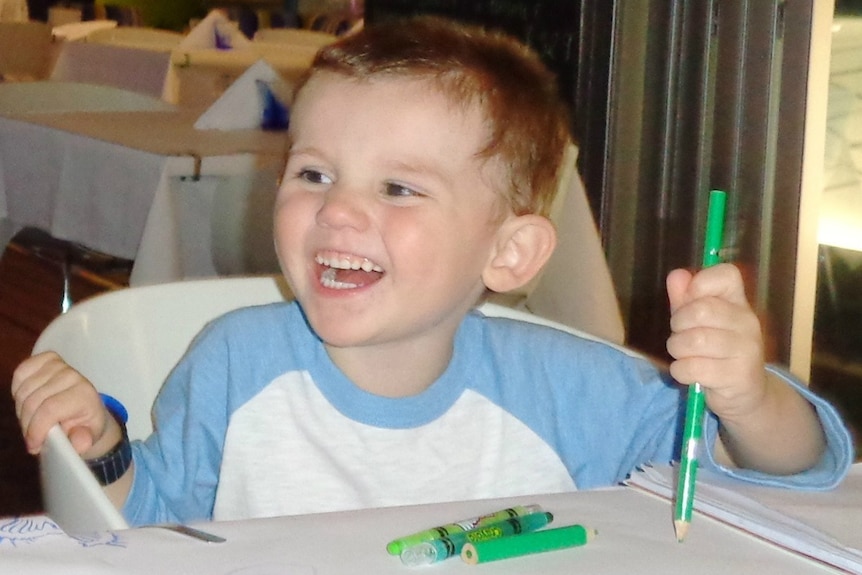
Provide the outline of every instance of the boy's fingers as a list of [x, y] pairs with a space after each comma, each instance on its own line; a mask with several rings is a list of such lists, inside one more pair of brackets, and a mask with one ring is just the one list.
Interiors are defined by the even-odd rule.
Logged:
[[14, 370], [10, 391], [14, 397], [20, 393], [22, 385], [41, 372], [45, 373], [56, 360], [59, 360], [59, 356], [53, 352], [45, 352], [29, 357], [20, 363]]

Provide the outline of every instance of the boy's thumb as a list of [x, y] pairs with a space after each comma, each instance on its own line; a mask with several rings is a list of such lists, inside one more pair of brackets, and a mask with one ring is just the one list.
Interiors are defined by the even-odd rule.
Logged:
[[666, 279], [666, 285], [671, 313], [685, 303], [685, 294], [692, 279], [693, 275], [688, 271], [684, 269], [675, 269], [670, 272]]

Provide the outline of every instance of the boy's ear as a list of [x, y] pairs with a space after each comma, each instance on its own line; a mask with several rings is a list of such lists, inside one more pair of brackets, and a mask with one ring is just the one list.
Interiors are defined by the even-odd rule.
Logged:
[[486, 287], [495, 292], [507, 292], [524, 286], [540, 272], [552, 253], [556, 245], [556, 231], [551, 221], [541, 215], [527, 214], [528, 215], [510, 217], [500, 227], [494, 252], [483, 273], [483, 280]]

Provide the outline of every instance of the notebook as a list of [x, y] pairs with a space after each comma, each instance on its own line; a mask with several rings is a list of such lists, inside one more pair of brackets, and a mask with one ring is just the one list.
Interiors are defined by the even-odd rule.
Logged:
[[[862, 575], [862, 533], [858, 516], [849, 519], [853, 524], [843, 524], [839, 520], [843, 515], [835, 510], [857, 506], [862, 507], [862, 463], [857, 463], [852, 468], [844, 482], [833, 491], [819, 492], [796, 491], [745, 484], [700, 469], [694, 506], [695, 510], [720, 522], [786, 549], [855, 575]], [[669, 466], [646, 467], [632, 475], [626, 482], [629, 486], [651, 493], [669, 501], [674, 499], [675, 470]], [[697, 529], [694, 518], [691, 529]]]

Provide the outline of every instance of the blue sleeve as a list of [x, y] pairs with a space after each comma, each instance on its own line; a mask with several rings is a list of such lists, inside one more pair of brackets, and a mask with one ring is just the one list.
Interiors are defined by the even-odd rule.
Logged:
[[171, 373], [156, 400], [153, 411], [156, 432], [143, 442], [133, 442], [134, 481], [123, 512], [131, 525], [210, 519], [213, 508], [226, 426], [226, 365], [228, 356], [225, 343], [205, 334]]
[[793, 387], [815, 407], [827, 440], [826, 450], [816, 466], [801, 473], [785, 476], [777, 476], [747, 469], [727, 468], [716, 462], [712, 447], [718, 439], [718, 420], [713, 414], [709, 415], [705, 431], [705, 443], [708, 447], [704, 462], [705, 466], [731, 477], [767, 486], [782, 487], [805, 490], [827, 490], [836, 487], [843, 479], [849, 470], [854, 458], [854, 446], [850, 435], [840, 416], [832, 405], [812, 392], [802, 383], [789, 373], [774, 366], [768, 366], [768, 370], [782, 379]]

